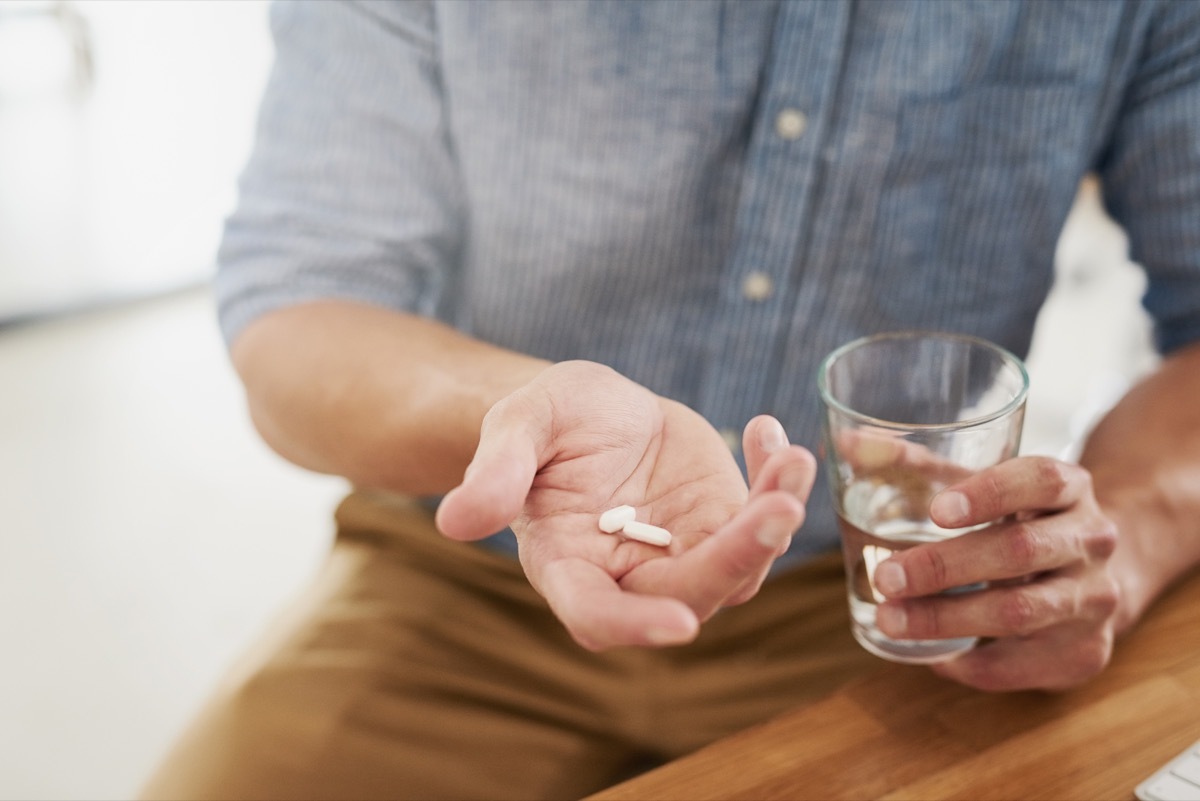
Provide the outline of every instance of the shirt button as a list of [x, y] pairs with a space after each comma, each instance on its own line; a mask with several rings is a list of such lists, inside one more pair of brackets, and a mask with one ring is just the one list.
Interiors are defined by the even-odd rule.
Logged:
[[740, 449], [741, 443], [741, 437], [739, 432], [730, 428], [723, 428], [719, 432], [726, 445], [731, 451], [736, 453]]
[[775, 130], [779, 137], [789, 141], [799, 139], [804, 133], [807, 127], [807, 115], [796, 109], [788, 108], [781, 111], [777, 116], [775, 122]]
[[774, 283], [772, 278], [766, 273], [759, 271], [752, 271], [744, 277], [741, 287], [742, 293], [745, 298], [752, 301], [764, 301], [772, 295], [774, 290]]

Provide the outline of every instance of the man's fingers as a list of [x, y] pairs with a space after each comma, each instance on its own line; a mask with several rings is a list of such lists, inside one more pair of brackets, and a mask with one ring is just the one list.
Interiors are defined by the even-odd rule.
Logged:
[[1014, 579], [1106, 557], [1112, 552], [1116, 542], [1116, 530], [1112, 523], [1097, 511], [1080, 510], [1076, 513], [1052, 515], [1005, 523], [940, 542], [924, 544], [894, 554], [875, 569], [874, 582], [880, 592], [891, 598], [908, 598], [927, 595], [981, 582]]
[[968, 636], [991, 637], [1027, 637], [1049, 628], [1074, 621], [1100, 622], [1107, 619], [1115, 609], [1119, 598], [1117, 584], [1103, 571], [1090, 577], [1077, 574], [1056, 575], [1029, 582], [1007, 584], [979, 591], [888, 602], [879, 607], [877, 617], [878, 626], [888, 636], [899, 639], [943, 639]]
[[[792, 445], [772, 453], [759, 472], [758, 479], [750, 488], [750, 499], [768, 492], [784, 491], [806, 504], [810, 495], [818, 469], [815, 458], [810, 452], [799, 446]], [[763, 568], [746, 580], [740, 588], [724, 600], [723, 605], [730, 606], [746, 602], [756, 595], [767, 575], [771, 562], [768, 562]], [[798, 528], [803, 518], [791, 530]], [[790, 542], [790, 536], [785, 542]]]
[[949, 527], [980, 524], [1008, 518], [1006, 522], [941, 542], [924, 544], [896, 554], [878, 567], [874, 575], [876, 587], [887, 597], [900, 598], [926, 595], [969, 584], [1015, 578], [1109, 557], [1115, 548], [1118, 534], [1115, 524], [1102, 513], [1090, 495], [1090, 475], [1084, 469], [1041, 456], [1011, 460], [960, 483], [936, 497], [930, 510], [938, 524]]
[[664, 646], [684, 644], [693, 640], [699, 631], [699, 620], [686, 604], [673, 598], [632, 593], [623, 589], [600, 567], [583, 559], [569, 558], [547, 563], [530, 579], [575, 640], [584, 647], [594, 651], [619, 646]]
[[654, 559], [638, 566], [621, 578], [621, 587], [634, 592], [665, 594], [681, 599], [703, 621], [724, 605], [745, 600], [757, 587], [776, 558], [786, 550], [792, 535], [803, 523], [805, 508], [797, 498], [787, 492], [773, 491], [753, 497], [740, 512], [711, 536], [687, 552], [668, 559]]
[[760, 472], [771, 455], [788, 447], [788, 441], [786, 433], [781, 423], [771, 415], [757, 415], [747, 423], [743, 432], [742, 442], [748, 477], [751, 488], [757, 483]]
[[785, 431], [777, 419], [769, 415], [759, 415], [748, 422], [743, 435], [743, 452], [745, 456], [751, 496], [775, 490], [783, 490], [806, 502], [813, 485], [817, 470], [816, 458], [805, 448], [795, 445], [789, 445]]
[[807, 502], [817, 474], [817, 464], [814, 456], [801, 446], [789, 445], [769, 456], [759, 469], [756, 480], [751, 483], [749, 495], [752, 498], [765, 493], [775, 491], [783, 491], [793, 496], [803, 504]]
[[1025, 511], [1054, 511], [1069, 508], [1091, 490], [1091, 477], [1086, 469], [1048, 457], [1034, 456], [1011, 459], [975, 474], [942, 491], [933, 499], [930, 509], [933, 519], [940, 525], [951, 528], [983, 524]]

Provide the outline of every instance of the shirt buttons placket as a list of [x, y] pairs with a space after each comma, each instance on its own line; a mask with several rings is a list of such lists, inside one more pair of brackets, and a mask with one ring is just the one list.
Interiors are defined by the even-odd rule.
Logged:
[[797, 109], [791, 108], [784, 108], [775, 118], [775, 130], [778, 136], [784, 140], [793, 141], [799, 139], [806, 132], [808, 121], [806, 115]]
[[774, 293], [774, 281], [770, 275], [761, 271], [756, 270], [748, 273], [743, 279], [741, 285], [741, 291], [744, 298], [751, 301], [760, 302], [769, 299]]

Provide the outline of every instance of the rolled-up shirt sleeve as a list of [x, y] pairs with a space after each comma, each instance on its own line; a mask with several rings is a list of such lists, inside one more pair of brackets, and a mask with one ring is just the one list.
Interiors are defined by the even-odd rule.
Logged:
[[1141, 58], [1125, 94], [1107, 153], [1099, 166], [1107, 207], [1129, 236], [1131, 258], [1145, 268], [1149, 286], [1142, 302], [1154, 320], [1157, 343], [1163, 354], [1200, 340], [1200, 3], [1163, 4], [1148, 27]]
[[238, 204], [227, 220], [217, 260], [216, 288], [222, 332], [230, 343], [250, 321], [275, 309], [317, 299], [348, 299], [429, 315], [445, 313], [446, 289], [454, 279], [462, 248], [462, 193], [448, 137], [439, 81], [433, 9], [426, 3], [304, 2], [275, 4], [270, 11], [275, 60], [262, 101], [252, 153], [240, 179]]

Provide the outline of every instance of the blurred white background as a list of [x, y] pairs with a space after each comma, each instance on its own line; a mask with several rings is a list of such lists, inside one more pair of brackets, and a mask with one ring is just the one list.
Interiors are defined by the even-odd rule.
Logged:
[[[266, 450], [252, 431], [216, 329], [207, 286], [222, 218], [233, 202], [236, 175], [249, 147], [255, 108], [271, 58], [264, 2], [28, 2], [0, 0], [0, 648], [0, 799], [128, 799], [227, 666], [314, 569], [329, 543], [331, 510], [343, 490], [343, 482], [294, 469]], [[1141, 275], [1125, 258], [1123, 234], [1102, 215], [1093, 187], [1082, 194], [1059, 248], [1058, 283], [1040, 322], [1030, 363], [1032, 385], [1025, 451], [1068, 455], [1096, 416], [1152, 361], [1140, 307]]]
[[[234, 200], [236, 174], [249, 149], [256, 105], [271, 58], [264, 2], [18, 2], [0, 0], [0, 650], [0, 799], [129, 799], [220, 674], [316, 566], [329, 541], [331, 512], [343, 483], [294, 469], [268, 451], [254, 435], [219, 337], [206, 285], [223, 217]], [[70, 35], [79, 22], [86, 26], [93, 84]]]
[[235, 173], [248, 148], [255, 105], [271, 59], [265, 7], [262, 2], [58, 2], [51, 0], [5, 0], [0, 3], [0, 265], [0, 318], [201, 282], [207, 275], [223, 212], [232, 203]]

